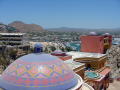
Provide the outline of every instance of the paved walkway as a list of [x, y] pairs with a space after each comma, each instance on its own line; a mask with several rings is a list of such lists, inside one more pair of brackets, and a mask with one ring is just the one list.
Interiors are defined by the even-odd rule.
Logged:
[[120, 81], [115, 81], [115, 79], [113, 83], [110, 83], [109, 88], [106, 90], [120, 90]]

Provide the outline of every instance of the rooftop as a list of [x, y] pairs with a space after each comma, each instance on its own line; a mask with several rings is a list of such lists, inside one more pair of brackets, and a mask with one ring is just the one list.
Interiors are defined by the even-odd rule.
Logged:
[[96, 53], [92, 53], [82, 52], [70, 51], [72, 52], [67, 52], [68, 55], [72, 55], [72, 59], [79, 58], [87, 57], [94, 58], [99, 58], [105, 56], [107, 54]]
[[85, 65], [82, 63], [76, 62], [72, 60], [67, 60], [65, 61], [64, 61], [70, 68], [75, 69], [79, 67]]
[[0, 35], [24, 35], [26, 33], [0, 33]]

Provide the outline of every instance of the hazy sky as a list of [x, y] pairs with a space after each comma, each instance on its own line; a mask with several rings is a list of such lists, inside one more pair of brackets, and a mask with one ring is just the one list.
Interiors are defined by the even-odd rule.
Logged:
[[45, 28], [63, 27], [67, 27], [86, 28], [116, 28], [120, 27], [120, 0], [0, 0], [0, 22], [7, 24], [13, 21], [18, 20], [22, 21], [26, 23], [33, 23], [38, 24], [44, 27]]

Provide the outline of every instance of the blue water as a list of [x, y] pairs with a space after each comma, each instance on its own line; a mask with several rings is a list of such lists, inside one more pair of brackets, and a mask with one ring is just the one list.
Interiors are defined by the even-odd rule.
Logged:
[[74, 49], [72, 50], [79, 51], [80, 51], [80, 44], [78, 43], [73, 43], [69, 42], [71, 43], [67, 43], [67, 47], [68, 46], [72, 48]]

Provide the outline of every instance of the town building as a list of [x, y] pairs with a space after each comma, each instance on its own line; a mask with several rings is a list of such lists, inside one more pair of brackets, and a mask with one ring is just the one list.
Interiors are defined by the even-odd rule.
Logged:
[[0, 33], [0, 42], [1, 44], [14, 46], [15, 45], [23, 45], [29, 42], [26, 41], [28, 41], [27, 37], [25, 33]]
[[80, 63], [85, 64], [84, 73], [85, 74], [84, 77], [84, 82], [88, 83], [90, 85], [96, 90], [102, 90], [102, 89], [106, 90], [109, 86], [110, 74], [111, 70], [109, 66], [107, 66], [107, 62], [108, 64], [106, 54], [94, 53], [80, 52], [70, 51], [72, 52], [67, 52], [68, 55], [72, 55], [73, 59], [73, 61]]
[[112, 43], [112, 36], [111, 35], [107, 33], [103, 35], [98, 35], [92, 32], [93, 33], [88, 34], [90, 35], [85, 35], [80, 37], [81, 43], [81, 52], [85, 52], [96, 53], [106, 53], [107, 49], [109, 49], [111, 47]]

